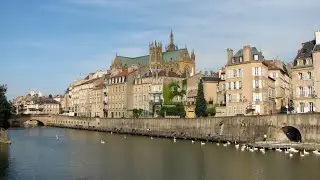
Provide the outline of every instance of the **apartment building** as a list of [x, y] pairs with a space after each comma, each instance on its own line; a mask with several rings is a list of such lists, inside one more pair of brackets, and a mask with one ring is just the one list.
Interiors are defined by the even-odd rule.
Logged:
[[200, 72], [200, 73], [194, 75], [194, 76], [187, 78], [187, 90], [186, 111], [186, 117], [189, 118], [194, 118], [196, 117], [195, 112], [195, 107], [198, 88], [198, 84], [200, 81], [200, 79], [202, 79], [203, 85], [204, 96], [209, 108], [209, 106], [213, 106], [220, 103], [224, 98], [220, 96], [218, 96], [219, 87], [219, 83], [222, 81], [219, 77], [219, 75], [213, 72], [207, 73], [209, 72], [203, 72], [205, 73]]
[[254, 47], [249, 46], [251, 45], [247, 45], [241, 49], [234, 55], [232, 49], [227, 49], [227, 58], [228, 62], [225, 68], [226, 76], [225, 86], [226, 96], [226, 116], [233, 116], [238, 114], [251, 115], [258, 115], [271, 114], [275, 112], [275, 93], [274, 84], [275, 80], [268, 75], [268, 66], [265, 61], [263, 54]]
[[93, 82], [93, 86], [90, 92], [89, 93], [89, 106], [91, 115], [89, 116], [94, 117], [104, 117], [104, 110], [103, 112], [104, 106], [104, 76], [98, 78]]
[[[75, 116], [80, 116], [91, 117], [96, 114], [92, 114], [92, 105], [89, 101], [94, 102], [93, 98], [94, 99], [96, 98], [96, 94], [92, 92], [101, 82], [101, 80], [103, 84], [103, 78], [106, 73], [107, 72], [99, 71], [95, 73], [91, 73], [83, 79], [78, 80], [69, 87], [69, 94], [71, 98], [71, 113]], [[103, 99], [102, 98], [101, 103], [103, 103]], [[101, 107], [102, 112], [103, 111], [103, 107]], [[95, 103], [95, 107], [98, 106]], [[96, 109], [95, 112], [99, 112]], [[93, 96], [94, 94], [94, 97], [90, 97]], [[100, 115], [100, 110], [99, 113]]]
[[319, 99], [320, 95], [320, 71], [316, 69], [320, 66], [320, 31], [315, 32], [315, 39], [313, 40], [302, 43], [300, 48], [292, 64], [292, 77], [293, 95], [294, 111], [298, 113], [317, 112], [319, 111], [320, 103]]
[[108, 108], [107, 118], [116, 118], [131, 117], [132, 113], [133, 105], [133, 90], [132, 92], [133, 86], [134, 76], [137, 69], [134, 69], [128, 68], [114, 75], [112, 75], [106, 80], [106, 84], [108, 91], [108, 99], [106, 104]]
[[274, 79], [275, 79], [275, 91], [276, 111], [279, 112], [286, 112], [292, 98], [292, 97], [291, 75], [289, 73], [290, 68], [280, 60], [266, 60], [267, 65], [268, 63], [268, 68], [269, 76]]

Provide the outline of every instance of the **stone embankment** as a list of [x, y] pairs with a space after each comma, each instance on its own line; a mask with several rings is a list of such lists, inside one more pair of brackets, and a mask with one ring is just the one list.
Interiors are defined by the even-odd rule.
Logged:
[[[115, 119], [93, 118], [89, 118], [62, 116], [52, 116], [47, 119], [45, 125], [52, 126], [70, 128], [120, 133], [124, 133], [136, 135], [141, 135], [165, 137], [172, 137], [188, 139], [193, 139], [213, 141], [233, 141], [251, 143], [262, 141], [264, 135], [267, 135], [267, 141], [288, 142], [288, 137], [297, 140], [297, 139], [307, 143], [320, 143], [320, 114], [316, 113], [310, 114], [288, 115], [255, 116], [207, 118], [187, 119], [160, 119], [143, 118], [129, 119]], [[292, 127], [287, 131], [284, 130], [285, 127]], [[297, 130], [292, 132], [291, 129]]]

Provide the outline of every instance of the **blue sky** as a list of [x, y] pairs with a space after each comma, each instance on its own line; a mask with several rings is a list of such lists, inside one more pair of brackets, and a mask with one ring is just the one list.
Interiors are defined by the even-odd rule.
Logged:
[[126, 56], [140, 56], [148, 53], [148, 43], [153, 40], [161, 41], [167, 45], [170, 31], [172, 29], [179, 47], [187, 47], [196, 51], [197, 70], [216, 70], [226, 63], [225, 49], [230, 47], [237, 50], [248, 43], [262, 50], [266, 58], [271, 59], [277, 57], [285, 61], [291, 61], [296, 54], [301, 42], [310, 40], [314, 38], [314, 31], [320, 30], [320, 3], [316, 0], [202, 0], [198, 1], [194, 0], [27, 0], [0, 0], [0, 84], [8, 84], [8, 95], [10, 99], [18, 95], [24, 95], [31, 89], [37, 89], [46, 94], [55, 94], [64, 92], [68, 85], [77, 79], [91, 72], [107, 69], [116, 54]]

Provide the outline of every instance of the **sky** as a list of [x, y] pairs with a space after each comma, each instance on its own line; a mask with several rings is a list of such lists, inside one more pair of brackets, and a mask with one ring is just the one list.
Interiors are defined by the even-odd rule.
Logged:
[[187, 47], [190, 51], [194, 49], [196, 56], [196, 67], [197, 71], [218, 70], [226, 63], [226, 49], [231, 47], [235, 51], [248, 44], [261, 50], [267, 59], [277, 58], [287, 62], [292, 61], [301, 46], [301, 42], [314, 39], [314, 32], [320, 30], [320, 3], [316, 0], [177, 0], [27, 0], [0, 0], [0, 84], [7, 84], [8, 88], [7, 96], [11, 99], [19, 95], [24, 95], [33, 89], [39, 90], [44, 94], [60, 94], [64, 92], [69, 84], [91, 72], [107, 69], [111, 64], [116, 54], [123, 56], [140, 56], [148, 54], [148, 43], [155, 40], [168, 44], [171, 29], [175, 36], [175, 42], [181, 48]]

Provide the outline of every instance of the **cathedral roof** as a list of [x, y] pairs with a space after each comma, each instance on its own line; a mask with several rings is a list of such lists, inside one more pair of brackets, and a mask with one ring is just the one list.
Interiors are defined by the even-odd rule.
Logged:
[[[129, 57], [119, 56], [115, 57], [119, 59], [122, 66], [125, 66], [130, 67], [135, 64], [136, 65], [142, 65], [140, 66], [148, 65], [149, 63], [149, 55], [145, 55], [147, 56], [133, 57]], [[164, 62], [178, 61], [180, 57], [180, 54], [185, 52], [188, 50], [185, 48], [176, 50], [173, 51], [163, 52], [162, 55]]]

